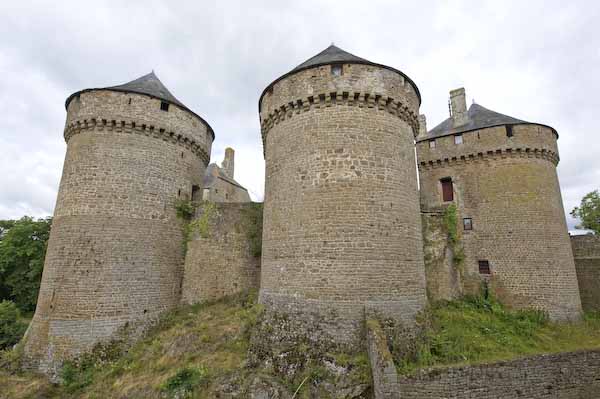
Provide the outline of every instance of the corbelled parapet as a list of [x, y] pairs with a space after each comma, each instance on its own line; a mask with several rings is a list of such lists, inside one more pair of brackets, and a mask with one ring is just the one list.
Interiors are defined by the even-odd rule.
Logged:
[[204, 120], [175, 99], [153, 73], [124, 85], [77, 92], [68, 98], [65, 134], [67, 149], [35, 316], [25, 337], [25, 355], [28, 366], [50, 374], [54, 373], [62, 361], [90, 349], [96, 343], [110, 339], [120, 330], [126, 328], [135, 335], [162, 312], [179, 304], [183, 270], [183, 236], [180, 222], [176, 216], [175, 204], [178, 199], [189, 199], [194, 188], [201, 187], [204, 170], [208, 162], [214, 135], [211, 128]]
[[415, 315], [426, 304], [422, 243], [413, 141], [419, 130], [418, 120], [420, 99], [417, 87], [408, 77], [396, 69], [359, 58], [332, 45], [324, 51], [273, 82], [263, 91], [259, 105], [266, 166], [266, 180], [260, 301], [271, 311], [284, 313], [296, 319], [320, 320], [320, 329], [329, 333], [336, 342], [351, 342], [357, 339], [365, 308], [409, 326], [414, 324]]
[[581, 304], [556, 170], [559, 159], [556, 130], [549, 126], [528, 122], [495, 112], [474, 103], [466, 110], [463, 88], [451, 92], [452, 115], [439, 125], [417, 139], [417, 154], [423, 210], [455, 204], [464, 255], [460, 266], [464, 274], [466, 289], [478, 290], [483, 282], [487, 282], [494, 295], [507, 304], [516, 308], [534, 307], [547, 311], [551, 318], [558, 320], [578, 319], [581, 315]]

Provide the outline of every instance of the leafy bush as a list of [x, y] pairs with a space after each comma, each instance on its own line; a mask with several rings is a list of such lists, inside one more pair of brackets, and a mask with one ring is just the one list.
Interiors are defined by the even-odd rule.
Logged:
[[182, 398], [187, 398], [193, 393], [195, 388], [206, 382], [208, 378], [208, 371], [206, 367], [203, 366], [199, 367], [185, 367], [179, 370], [172, 376], [167, 379], [164, 384], [161, 385], [161, 390], [169, 395], [169, 397]]
[[27, 325], [19, 320], [19, 311], [15, 304], [12, 302], [4, 300], [5, 301], [0, 302], [0, 350], [12, 347], [14, 345], [19, 341], [27, 329]]
[[194, 216], [197, 206], [193, 201], [187, 200], [178, 199], [175, 204], [176, 213], [177, 217], [181, 219], [188, 220]]

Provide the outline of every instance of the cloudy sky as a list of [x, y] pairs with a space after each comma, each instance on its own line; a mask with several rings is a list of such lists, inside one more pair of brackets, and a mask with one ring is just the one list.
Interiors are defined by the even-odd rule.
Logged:
[[[600, 2], [594, 1], [380, 1], [241, 1], [237, 2], [163, 1], [22, 1], [0, 1], [0, 218], [52, 215], [66, 147], [62, 135], [65, 117], [64, 99], [76, 90], [121, 84], [154, 70], [172, 93], [211, 124], [217, 134], [211, 159], [220, 162], [226, 145], [236, 148], [236, 178], [249, 189], [254, 200], [263, 200], [264, 170], [257, 107], [258, 96], [271, 81], [332, 43], [361, 57], [402, 70], [416, 82], [423, 96], [421, 112], [426, 113], [430, 129], [448, 116], [447, 99], [449, 89], [465, 86], [468, 100], [517, 118], [549, 124], [558, 130], [561, 161], [558, 169], [566, 211], [571, 210], [585, 193], [600, 187]], [[569, 226], [576, 224], [569, 216]]]

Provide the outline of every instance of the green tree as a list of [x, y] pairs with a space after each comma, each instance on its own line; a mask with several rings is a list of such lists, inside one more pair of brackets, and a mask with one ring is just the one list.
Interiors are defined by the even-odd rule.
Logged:
[[17, 343], [23, 335], [28, 325], [19, 320], [19, 311], [14, 303], [9, 301], [0, 301], [0, 350], [6, 349]]
[[571, 215], [581, 221], [581, 224], [576, 227], [593, 230], [596, 234], [600, 234], [600, 193], [598, 189], [594, 191], [589, 193], [582, 198], [580, 206], [575, 208], [571, 211]]
[[51, 225], [51, 218], [35, 220], [30, 217], [24, 217], [19, 220], [13, 221], [0, 221], [0, 300], [6, 299], [14, 302], [18, 308], [25, 312], [29, 312], [35, 310], [48, 239]]

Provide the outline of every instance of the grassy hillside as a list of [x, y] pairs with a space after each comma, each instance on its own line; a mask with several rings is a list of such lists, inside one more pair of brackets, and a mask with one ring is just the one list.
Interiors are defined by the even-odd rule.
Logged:
[[544, 353], [553, 353], [589, 349], [600, 349], [600, 313], [586, 314], [581, 322], [571, 324], [550, 322], [544, 313], [532, 310], [510, 311], [492, 299], [487, 300], [480, 297], [472, 297], [456, 301], [435, 304], [429, 311], [429, 316], [423, 319], [426, 329], [417, 341], [415, 353], [410, 358], [397, 359], [397, 365], [400, 373], [410, 373], [418, 368], [465, 364], [486, 363]]
[[25, 373], [13, 375], [0, 370], [0, 398], [199, 398], [218, 398], [226, 392], [233, 398], [247, 398], [249, 389], [279, 390], [290, 397], [297, 391], [297, 399], [310, 397], [316, 393], [323, 399], [331, 396], [316, 386], [326, 381], [332, 386], [339, 382], [335, 372], [336, 368], [343, 368], [349, 371], [344, 377], [352, 385], [361, 386], [365, 392], [370, 384], [370, 373], [366, 351], [355, 354], [339, 353], [327, 353], [325, 357], [331, 357], [331, 371], [311, 359], [293, 374], [282, 375], [265, 364], [251, 364], [249, 349], [252, 333], [261, 313], [254, 294], [250, 294], [202, 305], [186, 306], [168, 315], [140, 341], [123, 354], [123, 347], [119, 342], [97, 347], [92, 354], [76, 362], [66, 364], [62, 372], [63, 385], [53, 385], [36, 375]]
[[[280, 391], [280, 398], [291, 398], [297, 390], [295, 399], [315, 397], [327, 399], [332, 391], [347, 393], [347, 398], [370, 398], [370, 372], [368, 361], [362, 348], [354, 353], [324, 353], [322, 357], [303, 362], [293, 373], [283, 374], [273, 365], [253, 363], [250, 347], [262, 312], [253, 295], [233, 298], [209, 304], [183, 307], [164, 318], [145, 338], [123, 353], [123, 345], [117, 342], [99, 348], [76, 363], [68, 363], [63, 370], [64, 383], [57, 387], [40, 377], [29, 374], [12, 374], [0, 370], [0, 398], [248, 398], [248, 390], [261, 384]], [[405, 342], [393, 349], [399, 370], [403, 373], [409, 373], [420, 367], [486, 362], [542, 353], [600, 348], [600, 315], [587, 315], [583, 322], [569, 325], [548, 322], [543, 314], [532, 311], [510, 312], [494, 301], [473, 298], [434, 305], [421, 319], [423, 333], [409, 345]], [[291, 351], [278, 351], [277, 358], [290, 357], [292, 363], [305, 352], [311, 352], [304, 342]]]

